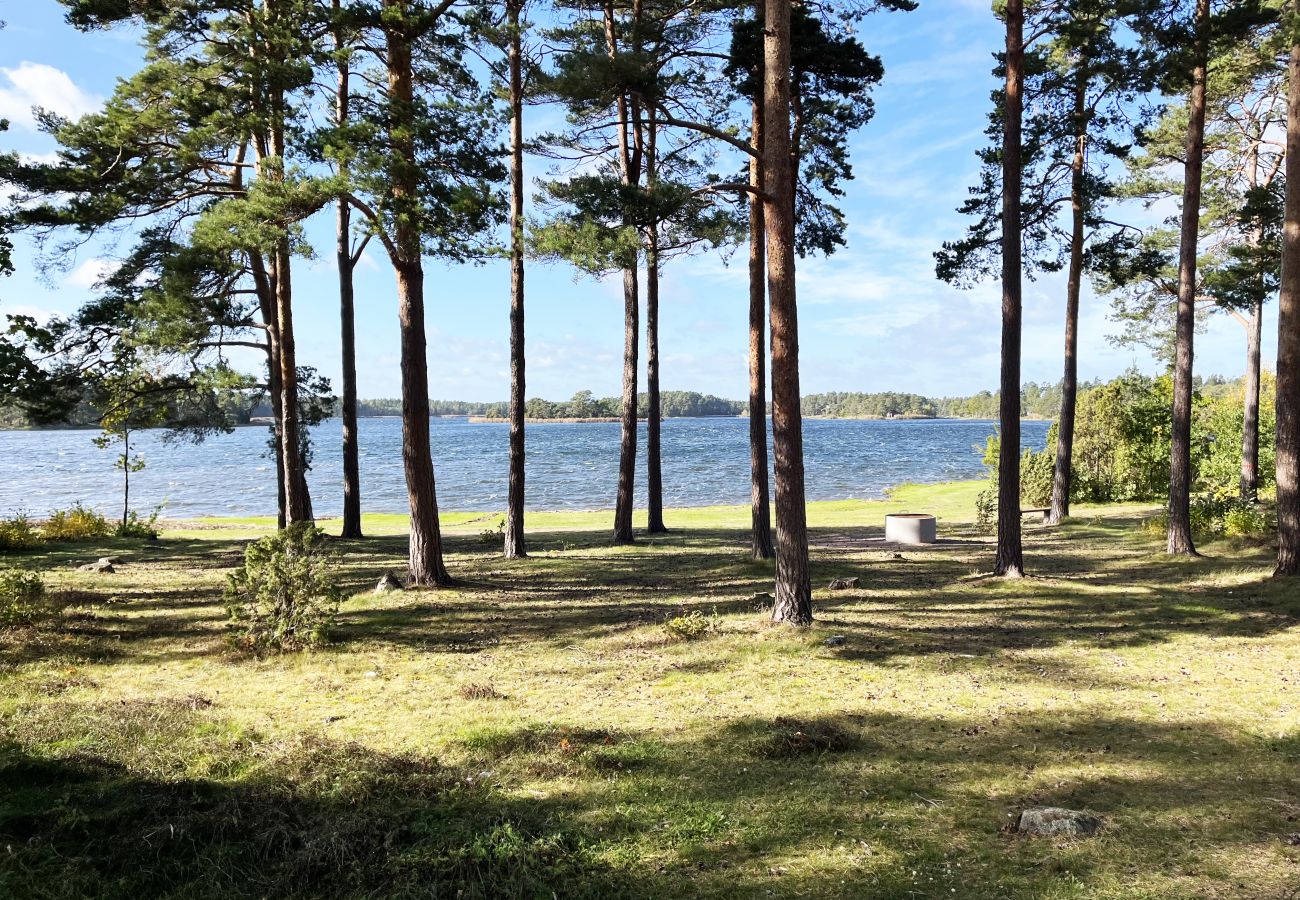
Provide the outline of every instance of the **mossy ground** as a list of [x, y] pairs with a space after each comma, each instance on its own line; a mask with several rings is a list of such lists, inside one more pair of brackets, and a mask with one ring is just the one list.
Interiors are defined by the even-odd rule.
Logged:
[[[312, 653], [254, 658], [230, 650], [220, 590], [245, 541], [272, 526], [263, 520], [174, 523], [156, 545], [113, 541], [17, 555], [5, 560], [38, 568], [75, 602], [58, 625], [0, 634], [0, 896], [892, 897], [1295, 897], [1300, 886], [1300, 740], [1300, 589], [1270, 580], [1271, 549], [1251, 541], [1208, 544], [1203, 559], [1173, 560], [1135, 526], [1140, 508], [1083, 509], [1062, 528], [1026, 527], [1027, 580], [986, 579], [992, 550], [970, 523], [977, 484], [901, 488], [891, 501], [811, 504], [816, 625], [805, 632], [770, 626], [748, 598], [770, 586], [771, 566], [748, 560], [747, 508], [671, 510], [669, 534], [611, 548], [608, 513], [530, 515], [531, 558], [506, 562], [477, 536], [497, 518], [447, 515], [449, 566], [461, 583], [452, 590], [371, 594], [372, 585], [405, 558], [401, 517], [369, 517], [366, 540], [338, 543], [348, 595], [332, 644]], [[1107, 819], [1101, 836], [1076, 841], [1023, 838], [1009, 829], [1019, 808], [1041, 804], [1087, 809]], [[936, 511], [943, 534], [964, 542], [900, 553], [874, 545], [885, 511]], [[714, 626], [696, 640], [673, 639], [663, 620], [697, 610]], [[116, 575], [81, 573], [74, 566], [110, 552], [126, 560]], [[827, 593], [829, 579], [855, 576], [861, 588]]]

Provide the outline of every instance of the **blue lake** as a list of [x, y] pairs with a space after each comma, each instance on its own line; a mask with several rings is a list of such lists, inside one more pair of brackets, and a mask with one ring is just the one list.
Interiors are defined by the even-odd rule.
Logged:
[[[808, 499], [879, 498], [887, 488], [905, 482], [937, 482], [978, 478], [983, 472], [980, 449], [996, 424], [985, 420], [806, 420], [804, 425]], [[132, 506], [145, 512], [161, 504], [165, 517], [274, 514], [276, 503], [273, 460], [266, 456], [267, 427], [251, 425], [197, 444], [164, 441], [160, 432], [133, 437], [133, 451], [145, 457], [146, 468], [132, 477]], [[91, 443], [96, 431], [0, 431], [0, 513], [28, 512], [36, 517], [79, 501], [110, 512], [120, 507], [120, 474], [113, 467], [116, 450], [100, 450]], [[528, 425], [527, 506], [536, 510], [612, 508], [616, 488], [619, 426], [614, 423]], [[749, 502], [748, 421], [742, 418], [666, 419], [662, 430], [665, 504], [676, 507]], [[434, 419], [432, 437], [440, 507], [451, 511], [503, 510], [507, 491], [508, 425], [471, 424], [462, 419]], [[400, 452], [401, 428], [397, 418], [367, 418], [360, 421], [363, 509], [368, 512], [405, 512], [406, 504]], [[341, 512], [340, 423], [334, 419], [313, 430], [314, 461], [309, 480], [316, 514], [328, 516]], [[1049, 422], [1022, 422], [1023, 447], [1043, 449]], [[637, 494], [644, 501], [644, 423], [641, 432]]]

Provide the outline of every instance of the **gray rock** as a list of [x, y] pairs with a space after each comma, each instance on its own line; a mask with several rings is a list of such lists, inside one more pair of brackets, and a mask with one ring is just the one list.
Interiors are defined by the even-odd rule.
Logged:
[[843, 635], [835, 635], [828, 638], [824, 641], [825, 646], [830, 647], [836, 647], [843, 646], [846, 642], [846, 637]]
[[384, 575], [379, 581], [374, 590], [374, 594], [381, 594], [396, 590], [402, 590], [404, 585], [390, 572]]
[[859, 587], [860, 581], [858, 577], [844, 579], [836, 579], [831, 581], [828, 586], [828, 590], [842, 590], [855, 588]]
[[1089, 836], [1099, 831], [1104, 823], [1101, 818], [1085, 812], [1054, 807], [1039, 807], [1022, 810], [1016, 829], [1022, 833], [1041, 836]]
[[99, 574], [113, 574], [115, 571], [114, 565], [106, 559], [101, 559], [95, 562], [83, 565], [77, 568], [81, 571], [93, 572]]

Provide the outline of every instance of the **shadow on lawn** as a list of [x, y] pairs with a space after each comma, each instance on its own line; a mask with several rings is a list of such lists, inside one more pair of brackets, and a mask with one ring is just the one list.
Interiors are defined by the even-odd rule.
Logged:
[[[1103, 648], [1155, 643], [1181, 633], [1236, 636], [1266, 635], [1296, 624], [1300, 602], [1264, 577], [1266, 548], [1220, 559], [1172, 560], [1155, 553], [1126, 520], [1082, 521], [1059, 529], [1028, 529], [1027, 555], [1034, 577], [1021, 582], [971, 580], [990, 552], [983, 544], [950, 546], [938, 551], [823, 548], [844, 530], [814, 529], [813, 571], [818, 625], [847, 637], [835, 654], [848, 661], [936, 654], [981, 655], [1081, 640]], [[532, 558], [508, 562], [470, 535], [448, 540], [449, 566], [460, 581], [452, 591], [413, 591], [376, 600], [367, 596], [382, 573], [403, 568], [407, 543], [401, 536], [333, 542], [341, 557], [340, 586], [361, 599], [345, 602], [337, 637], [341, 643], [372, 642], [415, 647], [430, 652], [472, 652], [501, 644], [543, 641], [562, 645], [658, 622], [684, 611], [747, 613], [762, 621], [751, 596], [771, 589], [771, 564], [749, 560], [746, 530], [717, 528], [674, 532], [624, 548], [611, 548], [603, 530], [531, 535]], [[122, 573], [94, 578], [81, 593], [101, 601], [93, 613], [72, 617], [63, 640], [0, 639], [0, 651], [14, 664], [52, 658], [155, 659], [222, 653], [225, 616], [221, 604], [222, 571], [238, 562], [245, 541], [184, 539], [127, 551], [114, 545], [66, 547], [40, 555], [45, 564], [58, 566], [113, 550], [127, 558]], [[823, 588], [830, 579], [856, 576], [863, 581], [859, 589], [831, 593]], [[852, 529], [851, 541], [874, 541], [881, 529]], [[191, 585], [174, 586], [178, 571], [196, 573]], [[147, 580], [151, 573], [170, 579], [159, 589]], [[1253, 563], [1260, 572], [1241, 575]]]
[[[420, 754], [388, 754], [311, 735], [276, 744], [233, 728], [195, 697], [126, 704], [53, 703], [20, 708], [0, 734], [0, 894], [16, 897], [666, 897], [695, 896], [1043, 897], [1072, 886], [1110, 897], [1129, 886], [1140, 896], [1268, 896], [1294, 876], [1282, 838], [1295, 827], [1295, 772], [1300, 746], [1295, 735], [1271, 740], [1218, 731], [1207, 722], [1144, 722], [1089, 713], [1009, 715], [991, 719], [844, 713], [810, 720], [741, 718], [674, 736], [608, 731], [592, 725], [532, 724], [467, 737], [457, 768]], [[1078, 844], [1026, 839], [1007, 833], [1009, 814], [1028, 804], [1095, 810], [1109, 822], [1102, 836]], [[1230, 871], [1216, 853], [1284, 863]], [[207, 775], [178, 774], [206, 765]], [[517, 790], [539, 782], [550, 790]]]

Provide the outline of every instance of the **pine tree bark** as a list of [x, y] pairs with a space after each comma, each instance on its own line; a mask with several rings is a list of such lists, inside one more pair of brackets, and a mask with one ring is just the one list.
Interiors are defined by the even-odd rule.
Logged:
[[520, 26], [521, 0], [507, 0], [509, 38], [509, 82], [511, 161], [510, 264], [511, 272], [510, 343], [511, 384], [510, 389], [509, 482], [503, 553], [506, 558], [521, 558], [527, 556], [524, 529], [525, 492], [525, 317], [524, 306], [525, 296], [523, 227], [524, 182], [522, 121], [523, 107], [522, 57]]
[[1195, 15], [1188, 129], [1186, 143], [1183, 197], [1180, 230], [1178, 300], [1175, 338], [1174, 391], [1172, 411], [1170, 480], [1167, 552], [1176, 555], [1196, 555], [1190, 520], [1192, 383], [1194, 348], [1197, 246], [1199, 228], [1206, 106], [1206, 78], [1208, 47], [1209, 0], [1197, 0]]
[[281, 450], [285, 475], [286, 511], [287, 524], [314, 521], [305, 476], [305, 462], [303, 458], [298, 397], [298, 385], [292, 304], [292, 291], [289, 249], [287, 239], [280, 242], [275, 251], [275, 264], [272, 270], [278, 330], [279, 383], [282, 415]]
[[[764, 213], [762, 195], [750, 193], [748, 200], [749, 222], [749, 441], [751, 472], [751, 553], [754, 559], [770, 559], [773, 555], [769, 501], [766, 386], [766, 270]], [[751, 145], [761, 154], [763, 149], [762, 132], [762, 105], [757, 99], [752, 106]], [[763, 188], [761, 158], [750, 156], [750, 184], [760, 192]]]
[[1023, 66], [1023, 0], [1007, 0], [1005, 11], [1006, 31], [1006, 76], [1003, 143], [1002, 306], [1000, 429], [997, 542], [994, 574], [1003, 577], [1021, 577], [1024, 573], [1021, 531], [1020, 493], [1021, 341], [1022, 322], [1021, 257], [1021, 137]]
[[646, 264], [646, 316], [647, 388], [648, 409], [647, 414], [647, 533], [664, 533], [668, 531], [663, 519], [663, 498], [661, 453], [662, 409], [660, 390], [659, 331], [659, 256], [657, 228], [652, 227], [649, 234]]
[[1072, 458], [1077, 404], [1078, 370], [1078, 319], [1084, 256], [1085, 229], [1084, 169], [1088, 136], [1086, 114], [1086, 90], [1088, 81], [1086, 73], [1081, 67], [1076, 74], [1077, 79], [1074, 102], [1074, 114], [1076, 125], [1076, 147], [1071, 166], [1071, 190], [1072, 224], [1070, 254], [1067, 283], [1064, 360], [1061, 407], [1057, 430], [1057, 446], [1051, 498], [1045, 524], [1056, 525], [1068, 516], [1072, 483]]
[[[624, 268], [624, 343], [620, 456], [613, 539], [615, 543], [631, 543], [634, 538], [632, 526], [636, 461], [638, 405], [639, 284], [636, 259]], [[630, 145], [629, 129], [636, 130], [635, 116], [626, 95], [620, 95], [616, 102], [616, 121], [621, 179], [628, 186], [640, 183], [641, 149]], [[606, 2], [604, 9], [605, 34], [608, 54], [614, 60], [618, 55], [613, 2]], [[621, 221], [625, 228], [634, 224], [630, 211], [625, 211]]]
[[1289, 84], [1287, 106], [1285, 203], [1278, 331], [1276, 398], [1276, 500], [1278, 522], [1278, 552], [1275, 576], [1300, 577], [1300, 39], [1291, 48], [1288, 70]]
[[791, 155], [790, 116], [791, 6], [788, 0], [765, 0], [763, 97], [764, 101], [764, 128], [763, 179], [768, 196], [764, 204], [770, 307], [773, 428], [776, 492], [776, 570], [773, 621], [807, 627], [813, 620], [805, 498], [805, 484], [800, 401], [798, 340], [794, 239], [794, 173]]
[[624, 291], [624, 323], [625, 327], [622, 384], [622, 403], [619, 470], [616, 502], [614, 536], [615, 543], [631, 543], [634, 539], [632, 521], [636, 462], [638, 395], [639, 280], [636, 268], [628, 268], [623, 271]]
[[127, 525], [129, 516], [130, 479], [131, 468], [130, 451], [130, 429], [123, 429], [123, 454], [122, 458], [124, 477], [124, 486], [123, 507], [121, 521], [121, 532], [124, 537]]
[[[647, 413], [647, 533], [664, 533], [668, 531], [663, 519], [662, 434], [662, 407], [660, 390], [659, 315], [659, 290], [660, 266], [658, 221], [651, 221], [646, 237], [646, 287]], [[653, 192], [657, 181], [657, 146], [658, 132], [653, 108], [646, 109], [645, 164], [647, 190]]]
[[286, 498], [287, 495], [284, 462], [282, 422], [283, 418], [282, 395], [279, 388], [279, 370], [278, 355], [273, 349], [268, 351], [268, 389], [272, 410], [272, 435], [271, 440], [276, 468], [277, 508], [277, 528], [282, 529], [288, 526]]
[[[342, 538], [357, 539], [362, 538], [361, 517], [361, 490], [360, 486], [355, 329], [354, 257], [350, 242], [351, 207], [346, 200], [340, 200], [337, 205], [336, 222], [336, 259], [339, 278], [341, 357], [341, 402], [343, 489]], [[341, 128], [347, 125], [350, 109], [349, 61], [341, 57], [338, 64], [338, 92], [336, 100], [336, 122]], [[341, 32], [336, 35], [336, 50], [342, 52], [345, 43]], [[334, 0], [335, 12], [339, 7], [339, 0]]]
[[435, 479], [430, 446], [430, 419], [421, 235], [408, 210], [419, 201], [414, 141], [413, 70], [411, 48], [402, 21], [409, 10], [408, 0], [384, 0], [385, 9], [394, 11], [395, 23], [388, 28], [386, 61], [391, 105], [389, 139], [394, 158], [390, 188], [392, 204], [397, 211], [392, 240], [396, 253], [393, 263], [397, 279], [401, 356], [403, 460], [410, 510], [410, 526], [408, 583], [412, 586], [444, 586], [451, 583], [443, 561]]
[[276, 468], [277, 512], [277, 528], [283, 529], [288, 525], [286, 498], [286, 480], [283, 432], [283, 397], [280, 386], [279, 339], [274, 293], [265, 262], [259, 254], [249, 253], [249, 260], [258, 299], [261, 315], [267, 331], [267, 387], [272, 413], [272, 431], [271, 446]]
[[1246, 324], [1247, 338], [1247, 354], [1244, 384], [1242, 457], [1239, 490], [1241, 500], [1253, 503], [1258, 498], [1259, 416], [1262, 330], [1263, 326], [1263, 300], [1253, 302]]

